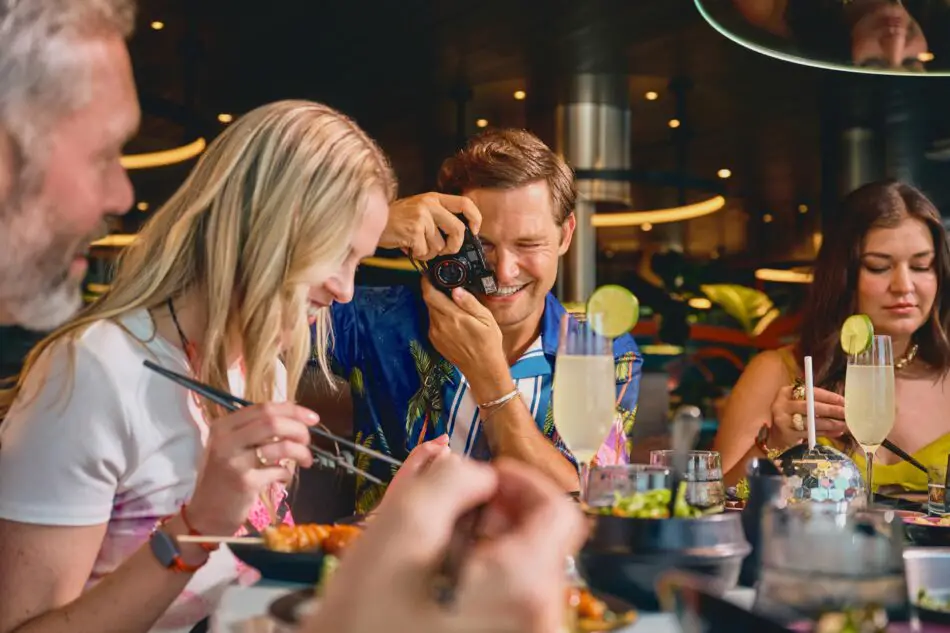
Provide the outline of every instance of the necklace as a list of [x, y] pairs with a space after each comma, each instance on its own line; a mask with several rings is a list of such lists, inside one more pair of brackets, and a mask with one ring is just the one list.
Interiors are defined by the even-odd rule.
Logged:
[[899, 371], [905, 368], [912, 363], [916, 356], [918, 349], [918, 345], [914, 342], [902, 356], [895, 362], [894, 367], [895, 371]]
[[166, 303], [180, 339], [180, 342], [187, 358], [192, 367], [192, 371], [195, 371], [197, 355], [197, 347], [186, 337], [180, 324], [175, 310], [173, 301], [170, 297]]

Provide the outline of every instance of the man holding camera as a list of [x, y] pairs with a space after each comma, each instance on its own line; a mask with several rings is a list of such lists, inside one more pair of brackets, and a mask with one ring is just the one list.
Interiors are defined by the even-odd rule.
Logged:
[[[576, 462], [556, 432], [551, 405], [560, 318], [566, 311], [550, 293], [556, 279], [559, 258], [568, 250], [576, 223], [573, 211], [576, 196], [571, 169], [539, 139], [524, 130], [495, 130], [476, 136], [467, 147], [443, 164], [438, 181], [442, 193], [423, 194], [395, 202], [380, 246], [403, 249], [414, 261], [431, 263], [421, 282], [421, 291], [407, 286], [357, 289], [352, 303], [332, 305], [335, 371], [350, 383], [356, 439], [364, 445], [404, 458], [406, 453], [425, 441], [446, 442], [454, 453], [484, 460], [505, 456], [524, 462], [543, 472], [567, 492], [579, 489]], [[621, 463], [628, 460], [627, 434], [634, 421], [642, 359], [631, 336], [626, 335], [614, 341], [618, 417], [596, 460], [600, 463]], [[373, 508], [383, 490], [359, 480], [357, 494], [357, 511]], [[379, 469], [375, 462], [359, 466]], [[375, 473], [387, 479], [389, 472]]]

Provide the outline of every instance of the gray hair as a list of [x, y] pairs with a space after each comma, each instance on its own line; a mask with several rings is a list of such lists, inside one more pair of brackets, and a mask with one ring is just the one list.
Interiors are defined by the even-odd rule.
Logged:
[[80, 45], [83, 39], [105, 34], [115, 34], [127, 39], [134, 29], [135, 13], [135, 0], [0, 0], [0, 122], [21, 146], [32, 146], [33, 131], [54, 119], [82, 107], [91, 97], [91, 87], [82, 66], [82, 53]]

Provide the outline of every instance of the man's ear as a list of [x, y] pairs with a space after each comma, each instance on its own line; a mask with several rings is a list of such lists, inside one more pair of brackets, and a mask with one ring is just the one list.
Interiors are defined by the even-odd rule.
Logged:
[[563, 256], [567, 251], [569, 249], [576, 226], [576, 215], [572, 212], [564, 221], [560, 228], [561, 234], [561, 242], [558, 249], [559, 256]]

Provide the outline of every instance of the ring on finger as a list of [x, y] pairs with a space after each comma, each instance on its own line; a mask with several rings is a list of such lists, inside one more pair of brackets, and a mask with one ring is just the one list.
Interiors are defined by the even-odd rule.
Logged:
[[797, 380], [792, 390], [792, 396], [794, 400], [805, 400], [805, 386], [799, 382]]
[[262, 467], [266, 467], [270, 464], [265, 456], [264, 456], [261, 445], [255, 448], [255, 453], [258, 463]]
[[791, 417], [792, 424], [793, 428], [797, 431], [802, 431], [805, 429], [804, 424], [804, 418], [802, 414], [798, 413], [794, 413]]

